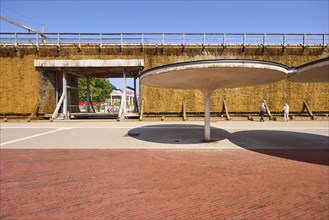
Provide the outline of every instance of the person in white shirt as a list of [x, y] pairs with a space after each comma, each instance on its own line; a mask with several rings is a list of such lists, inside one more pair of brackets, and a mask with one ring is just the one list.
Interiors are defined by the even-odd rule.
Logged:
[[283, 108], [284, 117], [284, 121], [287, 122], [289, 121], [289, 105], [286, 103]]

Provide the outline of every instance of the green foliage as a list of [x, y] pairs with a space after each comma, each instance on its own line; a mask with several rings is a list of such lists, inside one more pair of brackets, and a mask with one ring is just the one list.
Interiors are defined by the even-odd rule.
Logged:
[[102, 108], [103, 107], [99, 104], [96, 105], [96, 109], [99, 113], [100, 111]]
[[[102, 78], [90, 78], [90, 82], [89, 86], [91, 94], [92, 100], [92, 101], [99, 102], [103, 102], [108, 98], [110, 97], [110, 93], [111, 93], [113, 89], [113, 85], [106, 79]], [[87, 100], [87, 92], [84, 90], [79, 90], [79, 101], [82, 102]], [[78, 80], [78, 84], [79, 88], [87, 88], [87, 82], [86, 78], [79, 78]]]

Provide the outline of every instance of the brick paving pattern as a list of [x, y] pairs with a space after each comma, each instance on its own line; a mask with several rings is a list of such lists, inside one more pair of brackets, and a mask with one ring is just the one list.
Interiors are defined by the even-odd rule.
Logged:
[[1, 149], [1, 205], [0, 219], [157, 219], [307, 219], [329, 219], [329, 150], [256, 150], [236, 149], [214, 150], [141, 150], [136, 149], [62, 150], [43, 150]]

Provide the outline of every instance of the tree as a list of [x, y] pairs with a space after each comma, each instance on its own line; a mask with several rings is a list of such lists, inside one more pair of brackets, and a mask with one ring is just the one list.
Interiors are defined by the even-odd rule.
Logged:
[[[106, 99], [110, 97], [110, 93], [111, 93], [113, 89], [113, 85], [106, 79], [102, 78], [90, 78], [90, 82], [89, 86], [92, 99], [92, 101], [100, 102], [104, 102]], [[79, 101], [82, 102], [87, 100], [87, 92], [84, 90], [79, 90]], [[87, 88], [87, 82], [86, 78], [79, 78], [78, 80], [78, 84], [79, 88]]]

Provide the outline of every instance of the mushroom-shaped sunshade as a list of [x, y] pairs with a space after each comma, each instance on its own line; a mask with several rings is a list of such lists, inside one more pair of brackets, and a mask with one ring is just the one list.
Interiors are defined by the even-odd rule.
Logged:
[[150, 69], [141, 73], [141, 82], [146, 85], [165, 88], [186, 89], [198, 89], [203, 93], [205, 101], [205, 141], [210, 141], [210, 96], [215, 89], [222, 88], [231, 88], [251, 86], [262, 84], [270, 83], [281, 80], [287, 77], [288, 67], [277, 63], [254, 60], [203, 60], [199, 61], [195, 61], [171, 64]]
[[292, 74], [289, 76], [289, 80], [294, 81], [292, 82], [311, 83], [328, 83], [329, 81], [329, 57], [322, 59], [314, 62], [308, 63], [304, 65], [297, 67], [296, 72]]

